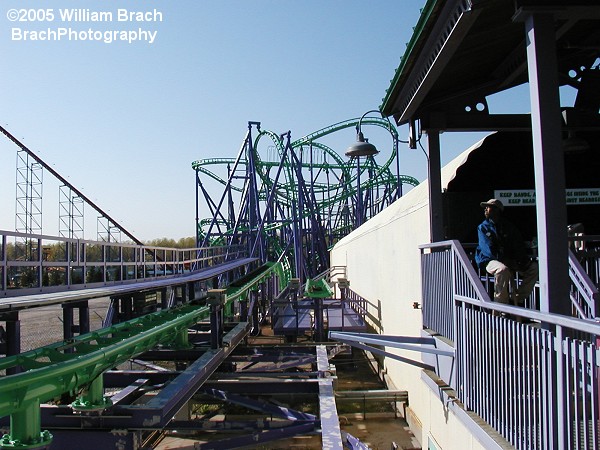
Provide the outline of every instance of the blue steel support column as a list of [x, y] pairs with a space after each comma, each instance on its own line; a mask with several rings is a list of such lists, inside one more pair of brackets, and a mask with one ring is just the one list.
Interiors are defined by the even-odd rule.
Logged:
[[431, 242], [436, 242], [444, 240], [443, 223], [441, 175], [440, 144], [439, 129], [436, 128], [427, 130], [429, 155], [428, 156], [428, 178], [429, 200], [430, 226], [430, 238]]
[[[277, 195], [277, 189], [280, 176], [287, 160], [287, 155], [290, 149], [291, 151], [290, 136], [289, 132], [286, 146], [280, 160], [275, 177], [273, 179], [273, 183], [266, 201], [263, 215], [259, 223], [259, 227], [254, 242], [251, 253], [249, 254], [254, 254], [256, 246], [260, 243], [258, 238], [264, 231], [265, 224], [272, 223], [273, 219], [276, 214], [275, 199]], [[234, 217], [233, 208], [233, 200], [231, 200], [230, 213]], [[267, 261], [273, 255], [267, 255], [266, 257]]]
[[[225, 200], [232, 186], [237, 168], [243, 159], [246, 150], [251, 138], [250, 133], [249, 129], [244, 141], [244, 144], [235, 161], [233, 167], [230, 172], [230, 176], [227, 181], [224, 191], [217, 205], [216, 205], [205, 195], [208, 202], [214, 206], [214, 211], [220, 211]], [[210, 238], [213, 232], [215, 225], [218, 229], [218, 222], [219, 214], [214, 214], [203, 241], [199, 247], [208, 246], [210, 243]], [[197, 176], [197, 186], [202, 187], [199, 179]], [[258, 129], [260, 126], [260, 122], [255, 123]]]
[[[19, 316], [17, 311], [7, 314], [6, 323], [6, 356], [18, 355], [21, 351], [21, 337]], [[7, 376], [21, 372], [21, 367], [11, 367], [6, 369]]]
[[248, 321], [248, 311], [249, 311], [248, 307], [249, 301], [248, 303], [248, 298], [240, 298], [238, 304], [239, 302], [239, 312], [240, 322], [244, 322]]
[[214, 289], [208, 291], [208, 297], [207, 302], [210, 307], [211, 345], [211, 349], [218, 349], [222, 347], [223, 343], [223, 309], [226, 298], [226, 289]]
[[85, 334], [90, 332], [90, 327], [89, 306], [88, 301], [84, 301], [79, 303], [78, 302], [79, 326], [79, 334]]
[[[314, 167], [313, 152], [313, 145], [311, 140], [309, 147], [310, 177], [310, 187], [308, 195], [312, 202], [314, 207], [315, 203], [316, 205], [317, 200], [316, 200], [314, 187], [315, 187]], [[317, 264], [316, 260], [314, 256], [316, 254], [315, 243], [314, 237], [310, 242], [311, 247], [310, 249], [310, 253], [312, 257], [309, 271], [311, 275], [317, 272]]]
[[314, 298], [313, 301], [314, 310], [315, 330], [315, 335], [316, 333], [315, 340], [317, 342], [322, 342], [325, 340], [324, 327], [324, 317], [323, 298]]
[[[316, 208], [317, 200], [314, 195], [313, 186], [307, 186], [302, 173], [302, 163], [290, 145], [290, 160], [292, 163], [296, 177], [298, 199], [299, 233], [299, 241], [302, 245], [295, 250], [302, 254], [301, 267], [305, 270], [305, 274], [306, 279], [314, 277], [321, 271], [329, 266], [328, 259], [328, 254], [320, 213], [318, 208]], [[305, 240], [305, 236], [310, 237], [311, 249], [306, 248]]]
[[[234, 205], [233, 194], [232, 189], [227, 189], [227, 197], [228, 213], [227, 217], [228, 221], [228, 228], [233, 229], [236, 222], [236, 218]], [[232, 175], [231, 165], [229, 163], [227, 166], [228, 179], [231, 179]]]
[[160, 290], [161, 299], [160, 306], [161, 310], [167, 309], [168, 307], [168, 301], [167, 290], [168, 289], [164, 288]]
[[564, 156], [561, 146], [561, 131], [560, 104], [555, 40], [554, 20], [552, 14], [531, 14], [526, 17], [527, 51], [532, 117], [532, 125], [538, 234], [538, 244], [540, 264], [540, 311], [570, 315], [569, 298], [567, 223], [565, 188]]
[[297, 258], [299, 262], [299, 266], [297, 268], [297, 276], [303, 280], [307, 279], [303, 269], [305, 265], [304, 252], [305, 239], [304, 236], [304, 211], [305, 207], [304, 196], [302, 195], [301, 176], [301, 168], [302, 166], [300, 161], [296, 156], [293, 150], [290, 147], [290, 160], [295, 167], [296, 181], [297, 214], [293, 217], [296, 224], [297, 236], [295, 251], [299, 256]]
[[[247, 242], [249, 252], [253, 251], [252, 244], [252, 233], [258, 233], [258, 228], [260, 215], [259, 188], [256, 179], [257, 170], [256, 165], [255, 150], [253, 146], [251, 131], [253, 125], [260, 126], [257, 122], [248, 122], [248, 129], [247, 158], [247, 177], [249, 189], [248, 190], [248, 228], [249, 238]], [[265, 254], [262, 234], [255, 236], [259, 243], [258, 249], [260, 254], [251, 256], [258, 256], [261, 261], [265, 261]]]
[[[373, 168], [373, 156], [366, 156], [367, 173], [367, 177], [366, 190], [364, 198], [364, 208], [363, 206], [364, 214], [364, 220], [368, 220], [378, 213], [375, 208], [374, 195], [374, 190], [370, 182], [374, 175]], [[379, 187], [375, 188], [379, 190]]]
[[[63, 311], [63, 340], [67, 340], [71, 339], [74, 335], [73, 330], [74, 321], [73, 306], [69, 304], [62, 305]], [[71, 350], [73, 349], [68, 349]]]
[[303, 264], [302, 243], [301, 232], [301, 228], [299, 225], [299, 214], [295, 201], [292, 204], [292, 214], [293, 236], [295, 271], [295, 276], [301, 280], [304, 280], [304, 274], [302, 270]]
[[250, 301], [253, 306], [250, 312], [251, 316], [250, 321], [252, 326], [251, 331], [254, 335], [258, 335], [260, 332], [260, 321], [259, 319], [260, 303], [259, 295], [258, 291], [251, 291], [250, 294], [254, 300]]
[[195, 171], [195, 187], [196, 185], [195, 194], [195, 199], [196, 203], [195, 208], [196, 213], [195, 218], [196, 227], [195, 232], [195, 236], [196, 248], [200, 248], [199, 231], [199, 191], [200, 187], [199, 176], [199, 171], [197, 168]]
[[[554, 17], [550, 14], [529, 14], [525, 16], [528, 67], [532, 116], [532, 128], [538, 235], [540, 296], [540, 311], [570, 315], [569, 306], [568, 251], [565, 187], [564, 155], [561, 146], [561, 129], [559, 87], [558, 81]], [[553, 395], [556, 400], [556, 408], [551, 418], [554, 422], [553, 448], [563, 449], [568, 445], [564, 427], [568, 419], [564, 414], [565, 410], [562, 390], [565, 385], [562, 350], [558, 352], [553, 387]], [[560, 340], [557, 348], [561, 349], [562, 345]], [[561, 336], [559, 328], [557, 337]]]

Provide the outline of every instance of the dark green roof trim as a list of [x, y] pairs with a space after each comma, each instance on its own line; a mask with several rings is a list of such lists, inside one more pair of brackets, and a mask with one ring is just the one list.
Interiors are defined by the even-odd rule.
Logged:
[[391, 95], [395, 90], [401, 77], [403, 74], [411, 55], [425, 28], [435, 8], [440, 1], [441, 0], [427, 0], [426, 4], [421, 10], [421, 14], [416, 26], [413, 29], [413, 34], [410, 40], [407, 44], [407, 48], [404, 54], [401, 58], [400, 64], [396, 70], [394, 77], [391, 81], [390, 87], [386, 91], [386, 96], [382, 99], [383, 103], [379, 108], [382, 113], [387, 116], [391, 115], [393, 113], [387, 111], [391, 105], [388, 105]]

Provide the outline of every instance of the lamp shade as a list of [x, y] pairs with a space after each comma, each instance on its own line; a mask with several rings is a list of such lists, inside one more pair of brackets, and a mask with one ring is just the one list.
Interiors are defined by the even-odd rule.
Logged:
[[368, 142], [368, 139], [365, 139], [362, 132], [357, 133], [357, 142], [349, 147], [345, 153], [346, 156], [349, 157], [372, 156], [378, 154], [379, 152], [374, 145]]

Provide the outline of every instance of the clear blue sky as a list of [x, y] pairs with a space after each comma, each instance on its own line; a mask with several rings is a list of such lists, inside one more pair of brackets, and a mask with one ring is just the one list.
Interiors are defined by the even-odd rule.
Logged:
[[[0, 11], [0, 46], [1, 124], [140, 239], [193, 236], [195, 225], [195, 179], [191, 161], [213, 157], [236, 157], [249, 121], [260, 121], [264, 128], [280, 133], [291, 130], [294, 139], [328, 125], [358, 116], [380, 105], [412, 33], [425, 0], [210, 0], [2, 0]], [[40, 31], [68, 26], [75, 30], [147, 30], [156, 33], [154, 43], [136, 42], [52, 41], [16, 41], [13, 29]], [[15, 230], [15, 146], [2, 136], [0, 140], [0, 229]], [[57, 186], [45, 175], [43, 233], [55, 235], [58, 228]], [[61, 20], [60, 11], [71, 8], [114, 12], [113, 22], [68, 23]], [[401, 147], [402, 172], [423, 180], [426, 173], [426, 161], [422, 151]], [[8, 20], [11, 8], [53, 9], [54, 21], [21, 22]], [[161, 12], [162, 22], [117, 22], [117, 10]], [[444, 162], [477, 140], [474, 136], [444, 138]], [[492, 112], [501, 112], [507, 101], [529, 111], [527, 95], [522, 91], [508, 100], [502, 99]], [[356, 138], [350, 130], [340, 138], [340, 153]], [[86, 238], [95, 237], [95, 228], [86, 230]]]

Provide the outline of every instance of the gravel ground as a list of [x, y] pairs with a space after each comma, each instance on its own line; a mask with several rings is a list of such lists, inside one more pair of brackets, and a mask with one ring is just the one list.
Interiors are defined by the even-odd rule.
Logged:
[[[63, 340], [63, 313], [61, 305], [53, 305], [53, 306], [34, 308], [20, 312], [19, 316], [21, 323], [21, 351], [24, 352], [46, 345]], [[90, 327], [91, 331], [101, 328], [103, 320], [106, 314], [110, 301], [108, 297], [89, 300], [90, 318]], [[78, 310], [74, 310], [74, 321], [78, 324]]]

